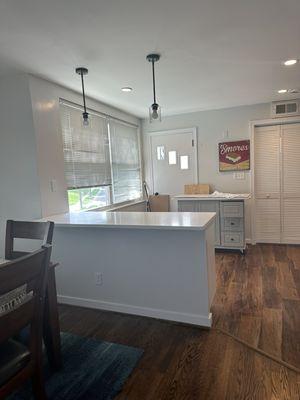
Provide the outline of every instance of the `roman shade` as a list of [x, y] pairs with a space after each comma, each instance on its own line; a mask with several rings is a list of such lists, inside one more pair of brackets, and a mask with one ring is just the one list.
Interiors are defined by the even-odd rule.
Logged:
[[89, 112], [90, 122], [89, 126], [83, 126], [82, 121], [82, 110], [78, 107], [61, 102], [60, 106], [63, 144], [64, 162], [65, 175], [68, 189], [87, 188], [100, 186], [111, 185], [111, 173], [107, 121], [106, 117]]
[[113, 197], [114, 203], [135, 199], [141, 197], [142, 193], [141, 188], [141, 176], [140, 163], [139, 142], [138, 127], [124, 123], [118, 120], [110, 119], [109, 121], [109, 125], [111, 148], [111, 157], [113, 181]]

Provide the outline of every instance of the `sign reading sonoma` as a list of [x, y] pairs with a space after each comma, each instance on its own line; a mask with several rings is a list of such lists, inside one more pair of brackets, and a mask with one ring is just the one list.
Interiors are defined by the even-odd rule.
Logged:
[[219, 171], [225, 171], [246, 170], [250, 170], [250, 140], [244, 140], [240, 141], [227, 142], [219, 143]]

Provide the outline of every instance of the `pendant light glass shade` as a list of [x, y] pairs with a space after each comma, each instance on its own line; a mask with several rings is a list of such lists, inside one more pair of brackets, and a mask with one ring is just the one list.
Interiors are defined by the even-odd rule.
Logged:
[[157, 103], [153, 103], [149, 108], [149, 119], [150, 123], [157, 121], [161, 122], [161, 108]]
[[89, 114], [86, 112], [84, 112], [82, 113], [83, 119], [82, 123], [84, 127], [90, 126], [89, 125]]

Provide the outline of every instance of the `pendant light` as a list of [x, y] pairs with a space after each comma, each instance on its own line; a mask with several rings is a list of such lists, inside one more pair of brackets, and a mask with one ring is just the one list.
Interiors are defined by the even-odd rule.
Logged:
[[83, 126], [88, 126], [89, 124], [89, 115], [86, 108], [85, 87], [84, 89], [84, 80], [83, 76], [88, 74], [88, 69], [84, 67], [79, 67], [77, 68], [76, 69], [76, 73], [80, 75], [81, 76], [82, 90], [83, 100], [83, 104], [84, 112], [82, 113], [83, 119]]
[[160, 60], [160, 55], [158, 54], [148, 54], [146, 58], [148, 61], [152, 63], [152, 71], [153, 91], [153, 95], [154, 99], [153, 103], [149, 108], [149, 115], [150, 123], [158, 120], [161, 121], [161, 108], [157, 102], [156, 101], [156, 96], [155, 75], [155, 70], [154, 63]]

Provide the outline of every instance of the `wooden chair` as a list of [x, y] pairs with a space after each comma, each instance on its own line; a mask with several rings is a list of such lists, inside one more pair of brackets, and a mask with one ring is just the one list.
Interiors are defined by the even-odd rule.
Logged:
[[[4, 399], [12, 392], [20, 387], [28, 378], [32, 378], [33, 390], [35, 398], [41, 400], [47, 399], [44, 387], [42, 365], [42, 345], [43, 313], [47, 276], [51, 251], [51, 246], [47, 245], [38, 251], [1, 265], [0, 272], [0, 296], [6, 295], [6, 299], [14, 291], [24, 288], [24, 295], [19, 302], [14, 301], [14, 308], [0, 314], [0, 399]], [[29, 346], [27, 347], [11, 338], [17, 335], [20, 330], [26, 326], [30, 326]]]
[[25, 239], [38, 240], [42, 241], [41, 245], [47, 244], [52, 245], [53, 232], [54, 228], [54, 222], [43, 222], [21, 221], [7, 220], [6, 229], [5, 252], [5, 259], [10, 260], [15, 259], [29, 253], [25, 251], [17, 251], [14, 247], [14, 239]]
[[[49, 362], [52, 368], [56, 370], [61, 369], [62, 363], [60, 333], [56, 286], [55, 275], [55, 268], [58, 264], [50, 264], [50, 268], [48, 274], [48, 278], [46, 294], [43, 336]], [[7, 220], [6, 228], [5, 251], [5, 259], [12, 260], [29, 253], [30, 252], [16, 250], [15, 245], [15, 239], [23, 239], [40, 240], [42, 245], [52, 245], [52, 242], [54, 226], [54, 222], [41, 222], [23, 221]]]

